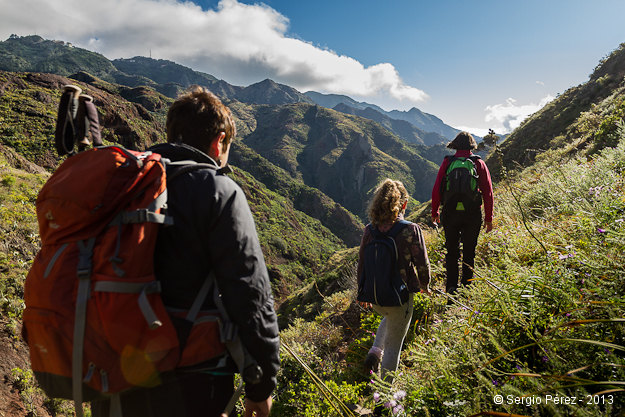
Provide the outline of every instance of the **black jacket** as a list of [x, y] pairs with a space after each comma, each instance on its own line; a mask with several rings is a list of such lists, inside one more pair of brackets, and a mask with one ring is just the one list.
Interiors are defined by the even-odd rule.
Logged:
[[[202, 284], [211, 270], [215, 272], [225, 308], [230, 318], [238, 327], [243, 344], [263, 370], [263, 377], [260, 383], [246, 386], [246, 396], [255, 402], [265, 400], [276, 386], [276, 376], [279, 366], [279, 332], [270, 282], [257, 235], [255, 224], [244, 193], [233, 180], [213, 169], [205, 168], [180, 175], [168, 183], [168, 213], [174, 220], [174, 225], [162, 228], [159, 233], [155, 255], [155, 273], [162, 286], [162, 295], [166, 306], [189, 308]], [[186, 145], [160, 144], [149, 149], [172, 161], [189, 160], [216, 165], [215, 161], [201, 151]]]

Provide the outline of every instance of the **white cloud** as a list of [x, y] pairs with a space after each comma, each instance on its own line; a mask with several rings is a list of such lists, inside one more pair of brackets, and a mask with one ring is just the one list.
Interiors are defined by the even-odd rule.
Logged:
[[482, 137], [486, 136], [489, 132], [489, 128], [479, 128], [464, 126], [455, 126], [455, 128], [459, 130], [468, 132], [472, 134], [472, 135], [476, 135]]
[[171, 60], [211, 74], [235, 84], [246, 85], [267, 78], [292, 86], [301, 91], [311, 90], [364, 97], [386, 97], [404, 105], [417, 103], [428, 98], [426, 93], [403, 82], [394, 66], [389, 63], [381, 63], [367, 67], [355, 59], [286, 35], [290, 20], [265, 4], [246, 5], [235, 0], [221, 0], [216, 9], [204, 11], [194, 3], [171, 0], [18, 0], [0, 0], [0, 34], [5, 40], [12, 32], [21, 35], [37, 34], [43, 37], [71, 42], [75, 45], [99, 52], [109, 58], [127, 58], [139, 55]]
[[491, 123], [496, 123], [492, 128], [498, 133], [508, 133], [516, 128], [530, 115], [534, 113], [543, 107], [555, 98], [551, 95], [547, 95], [537, 104], [533, 103], [522, 105], [518, 105], [516, 100], [512, 98], [508, 98], [504, 104], [489, 105], [484, 109], [487, 113], [485, 117], [485, 121]]

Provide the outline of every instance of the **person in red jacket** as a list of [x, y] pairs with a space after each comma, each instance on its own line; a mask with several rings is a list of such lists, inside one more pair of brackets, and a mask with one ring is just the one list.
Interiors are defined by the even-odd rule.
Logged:
[[[462, 274], [461, 285], [468, 285], [473, 278], [475, 251], [482, 223], [482, 204], [484, 208], [484, 226], [487, 232], [492, 231], [493, 200], [492, 184], [490, 174], [485, 162], [471, 151], [477, 148], [476, 142], [470, 133], [464, 131], [457, 134], [454, 140], [446, 146], [456, 151], [454, 155], [445, 157], [440, 167], [432, 193], [432, 205], [431, 210], [432, 220], [435, 224], [442, 223], [445, 235], [445, 245], [447, 253], [445, 258], [446, 270], [446, 293], [451, 294], [456, 292], [458, 286], [460, 251], [460, 242], [462, 242]], [[443, 189], [447, 181], [447, 172], [453, 161], [461, 158], [469, 159], [473, 161], [477, 175], [477, 196], [474, 203], [464, 201], [464, 203], [455, 199], [443, 195]], [[443, 204], [442, 214], [439, 214], [439, 208], [444, 198], [448, 204]]]

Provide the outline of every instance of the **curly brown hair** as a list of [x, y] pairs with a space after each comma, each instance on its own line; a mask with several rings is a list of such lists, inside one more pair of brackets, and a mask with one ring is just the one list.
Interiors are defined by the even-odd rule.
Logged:
[[399, 215], [403, 211], [404, 205], [408, 200], [408, 193], [402, 182], [393, 180], [387, 178], [378, 186], [370, 203], [368, 212], [370, 220], [373, 225], [377, 225], [391, 223], [395, 221]]
[[229, 108], [223, 104], [219, 98], [211, 92], [201, 86], [192, 86], [185, 93], [181, 94], [171, 106], [168, 112], [166, 121], [167, 141], [171, 143], [182, 143], [190, 145], [202, 151], [207, 152], [211, 143], [221, 132], [225, 133], [224, 147], [236, 136], [236, 127]]

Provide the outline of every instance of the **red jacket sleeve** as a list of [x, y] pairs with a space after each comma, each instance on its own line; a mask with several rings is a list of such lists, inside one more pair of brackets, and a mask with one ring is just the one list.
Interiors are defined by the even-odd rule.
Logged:
[[492, 222], [494, 201], [493, 196], [493, 190], [491, 178], [489, 170], [484, 161], [480, 159], [477, 167], [479, 178], [478, 184], [482, 197], [484, 206], [485, 222]]
[[431, 213], [433, 218], [438, 215], [441, 202], [441, 185], [445, 175], [447, 168], [449, 164], [448, 158], [445, 158], [442, 163], [439, 169], [432, 192], [431, 203]]

